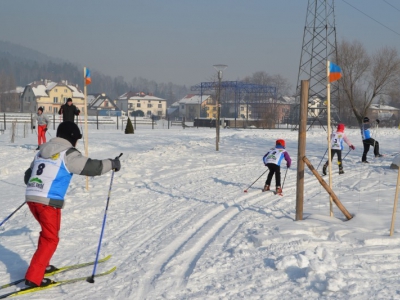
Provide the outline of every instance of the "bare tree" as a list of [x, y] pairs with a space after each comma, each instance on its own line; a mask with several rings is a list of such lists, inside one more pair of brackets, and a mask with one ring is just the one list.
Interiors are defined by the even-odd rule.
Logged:
[[254, 72], [252, 76], [248, 76], [243, 79], [244, 82], [246, 82], [263, 85], [268, 85], [274, 87], [276, 87], [276, 91], [277, 97], [284, 95], [288, 95], [290, 93], [291, 87], [291, 86], [287, 79], [286, 79], [279, 75], [270, 75], [267, 73], [263, 71], [258, 71], [260, 72]]
[[382, 96], [390, 96], [393, 91], [400, 83], [400, 58], [395, 48], [384, 47], [370, 56], [366, 52], [365, 48], [360, 42], [356, 41], [350, 42], [343, 40], [338, 47], [338, 63], [342, 70], [342, 77], [339, 81], [341, 103], [348, 103], [359, 124], [361, 124], [363, 118], [366, 114], [373, 101], [378, 99]]

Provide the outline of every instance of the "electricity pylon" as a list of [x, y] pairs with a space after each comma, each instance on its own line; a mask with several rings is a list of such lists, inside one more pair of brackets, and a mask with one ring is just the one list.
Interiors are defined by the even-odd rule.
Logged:
[[[334, 9], [334, 0], [308, 0], [306, 19], [304, 30], [303, 41], [296, 90], [296, 99], [300, 97], [301, 80], [309, 80], [309, 97], [317, 97], [322, 100], [321, 107], [313, 108], [309, 108], [309, 116], [312, 116], [313, 124], [317, 119], [321, 124], [321, 117], [326, 117], [326, 108], [323, 104], [326, 98], [327, 79], [326, 68], [327, 61], [330, 60], [337, 64], [337, 54], [336, 31]], [[333, 105], [336, 105], [336, 114], [339, 107], [338, 100], [339, 94], [338, 83], [336, 82], [331, 85], [331, 100]]]

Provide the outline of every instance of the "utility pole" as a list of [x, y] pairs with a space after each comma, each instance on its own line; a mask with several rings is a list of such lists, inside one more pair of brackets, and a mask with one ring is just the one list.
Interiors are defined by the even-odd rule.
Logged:
[[212, 66], [217, 70], [218, 78], [218, 90], [216, 102], [216, 111], [217, 109], [216, 116], [216, 151], [219, 151], [220, 131], [220, 102], [221, 88], [222, 72], [226, 67], [227, 69], [227, 65], [219, 64], [215, 65]]

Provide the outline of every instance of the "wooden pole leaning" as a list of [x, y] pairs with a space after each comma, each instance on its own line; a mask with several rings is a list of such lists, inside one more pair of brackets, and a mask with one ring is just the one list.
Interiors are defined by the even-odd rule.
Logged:
[[394, 201], [393, 211], [392, 216], [390, 232], [390, 236], [392, 236], [394, 232], [394, 227], [396, 215], [398, 199], [399, 192], [400, 178], [400, 167], [398, 170], [398, 174], [396, 187]]
[[313, 173], [320, 183], [328, 193], [332, 199], [333, 201], [345, 216], [349, 221], [353, 217], [342, 204], [334, 192], [315, 169], [305, 155], [302, 159], [306, 164], [311, 171]]

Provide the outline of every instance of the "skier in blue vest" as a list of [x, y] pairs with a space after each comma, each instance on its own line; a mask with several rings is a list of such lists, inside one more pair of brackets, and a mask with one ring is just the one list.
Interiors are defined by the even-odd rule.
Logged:
[[[374, 153], [375, 157], [382, 157], [383, 155], [379, 153], [379, 142], [372, 138], [371, 135], [370, 129], [371, 125], [370, 124], [370, 120], [368, 117], [364, 117], [362, 126], [361, 127], [361, 134], [362, 136], [364, 149], [362, 157], [362, 163], [369, 163], [367, 160], [367, 153], [369, 152], [370, 146], [374, 146]], [[377, 124], [381, 123], [380, 122], [377, 118], [376, 123]]]
[[119, 159], [107, 159], [101, 160], [91, 159], [84, 156], [75, 148], [77, 141], [83, 137], [78, 127], [74, 122], [67, 121], [60, 124], [57, 129], [57, 137], [42, 145], [39, 152], [35, 156], [33, 161], [25, 173], [24, 181], [27, 185], [26, 192], [26, 201], [33, 216], [39, 223], [41, 227], [37, 249], [32, 258], [25, 276], [25, 284], [30, 287], [46, 286], [54, 282], [50, 278], [44, 278], [46, 272], [51, 272], [58, 269], [50, 265], [50, 261], [57, 247], [59, 240], [59, 234], [61, 219], [61, 210], [64, 206], [64, 198], [73, 174], [89, 176], [94, 176], [101, 175], [111, 170], [119, 171], [121, 167]]
[[269, 173], [266, 180], [265, 185], [262, 191], [264, 192], [270, 190], [270, 186], [272, 178], [275, 173], [276, 190], [276, 194], [282, 195], [280, 165], [283, 159], [286, 159], [287, 168], [290, 168], [291, 164], [291, 159], [288, 152], [285, 149], [285, 141], [282, 139], [277, 139], [276, 142], [276, 146], [269, 151], [264, 155], [263, 160], [264, 164], [269, 168]]

